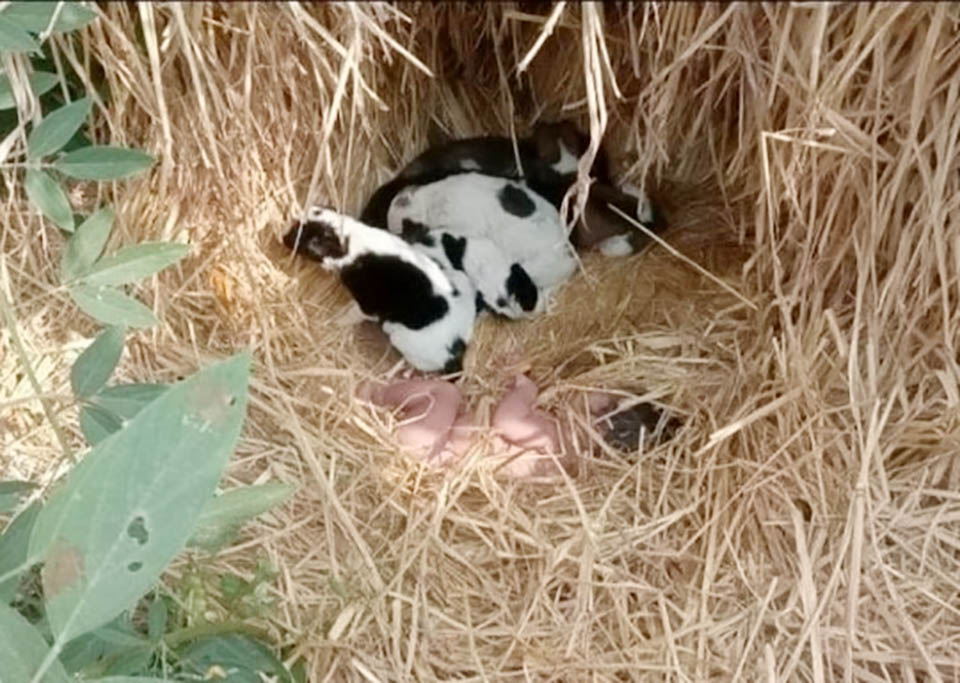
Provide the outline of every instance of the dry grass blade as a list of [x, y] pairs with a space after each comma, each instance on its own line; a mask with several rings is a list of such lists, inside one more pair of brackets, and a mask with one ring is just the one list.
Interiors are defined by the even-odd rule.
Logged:
[[[164, 157], [154, 174], [100, 190], [70, 186], [78, 211], [108, 199], [116, 205], [116, 243], [178, 238], [194, 244], [193, 259], [141, 286], [137, 295], [157, 310], [165, 325], [132, 335], [120, 380], [167, 381], [240, 347], [251, 346], [257, 360], [248, 425], [226, 485], [276, 478], [301, 485], [295, 500], [249, 527], [240, 546], [217, 557], [212, 569], [251, 575], [258, 555], [278, 567], [277, 608], [260, 623], [305, 659], [308, 680], [952, 680], [960, 676], [958, 585], [960, 521], [960, 331], [960, 46], [956, 13], [949, 4], [559, 4], [518, 8], [493, 3], [104, 5], [101, 18], [72, 40], [52, 36], [56, 63], [77, 70], [99, 64], [109, 93], [93, 124], [98, 142], [137, 145]], [[350, 300], [334, 278], [291, 257], [277, 239], [302, 203], [317, 198], [356, 213], [375, 188], [426, 146], [434, 129], [459, 137], [488, 133], [523, 137], [536, 120], [572, 117], [592, 139], [571, 199], [582, 210], [590, 161], [603, 148], [616, 178], [642, 185], [656, 198], [671, 228], [640, 255], [616, 260], [589, 253], [549, 314], [519, 325], [487, 318], [477, 325], [461, 384], [468, 403], [485, 419], [515, 373], [523, 370], [544, 389], [540, 402], [573, 430], [582, 466], [579, 476], [546, 486], [504, 481], [491, 470], [492, 440], [481, 439], [461, 469], [438, 474], [400, 453], [390, 435], [397, 421], [353, 398], [360, 382], [397, 376], [403, 366], [354, 327], [337, 322]], [[66, 396], [70, 363], [96, 330], [71, 304], [55, 279], [63, 239], [10, 191], [0, 246], [21, 340], [52, 412], [64, 424], [74, 424]], [[0, 346], [0, 477], [52, 481], [59, 473], [60, 448], [4, 331]], [[672, 441], [626, 455], [608, 447], [582, 411], [586, 395], [596, 388], [663, 403], [685, 419]], [[29, 117], [0, 143], [6, 187], [18, 183], [15, 162], [35, 114], [26, 87], [29, 64], [3, 55], [18, 107]], [[184, 560], [167, 575], [174, 584], [192, 569]]]

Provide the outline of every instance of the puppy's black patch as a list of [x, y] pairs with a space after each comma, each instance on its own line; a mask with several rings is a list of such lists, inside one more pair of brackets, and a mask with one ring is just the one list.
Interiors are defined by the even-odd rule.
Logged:
[[[631, 452], [637, 450], [642, 430], [648, 438], [654, 436], [663, 414], [660, 409], [649, 403], [641, 403], [616, 413], [609, 418], [609, 426], [604, 434], [604, 438], [608, 443], [622, 451]], [[664, 423], [663, 430], [659, 433], [660, 440], [670, 439], [681, 423], [679, 419], [673, 416], [669, 416]]]
[[536, 286], [524, 268], [518, 262], [511, 265], [510, 273], [506, 283], [507, 292], [517, 300], [523, 310], [528, 312], [533, 310], [536, 306], [538, 298], [538, 291]]
[[419, 243], [429, 247], [435, 246], [435, 241], [428, 228], [425, 224], [406, 218], [402, 220], [402, 229], [401, 236], [404, 241], [411, 244]]
[[467, 241], [465, 237], [457, 238], [448, 233], [444, 232], [441, 237], [441, 244], [444, 250], [445, 254], [451, 265], [455, 270], [464, 271], [463, 260], [467, 245]]
[[388, 229], [387, 219], [390, 206], [395, 196], [408, 184], [402, 178], [396, 178], [377, 189], [370, 198], [361, 213], [359, 220], [366, 225], [383, 229]]
[[346, 254], [345, 245], [341, 243], [332, 225], [317, 221], [310, 221], [294, 224], [283, 238], [284, 245], [298, 254], [317, 261], [321, 261], [326, 258], [340, 258]]
[[340, 271], [341, 280], [354, 297], [363, 312], [380, 320], [399, 323], [412, 330], [419, 330], [443, 317], [449, 311], [449, 305], [443, 297], [436, 294], [428, 276], [417, 267], [395, 256], [366, 252]]
[[403, 169], [399, 175], [399, 177], [406, 179], [414, 179], [422, 175], [427, 171], [426, 166], [419, 157], [412, 161]]
[[503, 209], [507, 212], [517, 217], [524, 218], [533, 214], [536, 208], [535, 203], [525, 191], [519, 187], [513, 184], [507, 183], [502, 190], [498, 192], [497, 197]]
[[661, 208], [657, 204], [653, 203], [651, 206], [652, 218], [649, 224], [645, 225], [656, 232], [664, 231], [669, 226], [666, 220], [666, 218]]
[[476, 312], [478, 315], [483, 311], [488, 309], [486, 302], [481, 292], [478, 291], [476, 294], [475, 301]]
[[447, 349], [451, 356], [443, 368], [444, 373], [453, 373], [462, 371], [462, 363], [466, 348], [466, 345], [462, 338], [457, 338]]

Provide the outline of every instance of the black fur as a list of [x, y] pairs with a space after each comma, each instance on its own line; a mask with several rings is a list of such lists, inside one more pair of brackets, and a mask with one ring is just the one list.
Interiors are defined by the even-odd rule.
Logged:
[[401, 237], [407, 242], [411, 244], [419, 243], [432, 248], [435, 244], [435, 239], [430, 235], [430, 231], [428, 227], [422, 223], [409, 219], [403, 219]]
[[341, 243], [332, 226], [316, 221], [311, 221], [302, 224], [297, 223], [286, 233], [283, 239], [284, 245], [296, 253], [319, 262], [325, 258], [340, 258], [346, 253], [345, 245]]
[[455, 373], [462, 371], [462, 363], [466, 349], [466, 345], [462, 338], [457, 338], [447, 349], [450, 357], [443, 369], [444, 373]]
[[[452, 175], [472, 171], [461, 167], [461, 162], [466, 158], [474, 159], [483, 173], [499, 177], [519, 178], [512, 150], [512, 143], [508, 138], [488, 137], [480, 137], [454, 141], [446, 145], [427, 149], [406, 165], [396, 177], [376, 190], [370, 198], [361, 213], [359, 220], [368, 225], [384, 229], [388, 228], [387, 216], [392, 201], [401, 190], [412, 185], [428, 185]], [[536, 149], [528, 143], [521, 151], [521, 158], [528, 157], [532, 164], [536, 158]]]
[[392, 255], [365, 253], [340, 271], [341, 280], [351, 293], [363, 312], [380, 320], [399, 323], [412, 330], [419, 330], [443, 317], [450, 310], [447, 301], [436, 294], [427, 275], [417, 267]]
[[536, 204], [524, 190], [513, 184], [507, 183], [502, 190], [497, 193], [498, 200], [502, 208], [507, 212], [520, 218], [524, 218], [533, 214], [536, 209]]
[[[657, 435], [657, 428], [663, 418], [663, 412], [657, 407], [649, 403], [640, 403], [615, 414], [608, 418], [608, 425], [603, 435], [606, 442], [624, 452], [635, 452], [639, 444], [641, 429], [648, 437]], [[662, 431], [658, 435], [662, 441], [671, 438], [682, 423], [676, 416], [668, 416], [664, 422]]]
[[[559, 174], [549, 166], [557, 160], [541, 158], [535, 141], [536, 132], [532, 137], [518, 140], [516, 154], [511, 138], [496, 136], [486, 136], [456, 140], [443, 145], [429, 148], [410, 161], [396, 177], [376, 190], [370, 198], [360, 215], [360, 222], [386, 230], [388, 210], [395, 196], [404, 188], [411, 185], [426, 185], [459, 173], [474, 172], [515, 180], [524, 179], [530, 189], [545, 198], [558, 208], [576, 174]], [[609, 182], [606, 159], [601, 150], [594, 162], [593, 174], [602, 182]], [[581, 133], [576, 152], [582, 152], [588, 140]], [[474, 163], [478, 168], [463, 168], [466, 160]], [[517, 166], [516, 156], [519, 155], [523, 173]], [[547, 129], [551, 129], [558, 124], [541, 124]]]
[[481, 292], [477, 291], [475, 300], [476, 312], [478, 315], [485, 310], [488, 310], [488, 307], [484, 298]]
[[387, 230], [387, 217], [390, 205], [397, 194], [410, 183], [402, 178], [397, 177], [377, 189], [368, 201], [360, 215], [359, 220], [365, 224]]
[[453, 269], [460, 271], [464, 271], [463, 260], [467, 245], [467, 241], [465, 237], [458, 238], [448, 233], [444, 232], [441, 237], [441, 243], [445, 254]]
[[[411, 184], [418, 181], [426, 175], [440, 174], [444, 177], [459, 173], [477, 171], [500, 177], [519, 177], [516, 165], [512, 142], [509, 138], [493, 136], [484, 136], [453, 141], [441, 146], [429, 148], [415, 158], [398, 176]], [[526, 141], [519, 141], [520, 155], [525, 164], [527, 158], [534, 159], [537, 151]], [[479, 169], [465, 168], [463, 163], [468, 160], [474, 162]]]
[[538, 291], [536, 286], [524, 268], [518, 263], [513, 263], [506, 284], [507, 292], [517, 300], [523, 310], [528, 312], [533, 310], [536, 306], [538, 297]]

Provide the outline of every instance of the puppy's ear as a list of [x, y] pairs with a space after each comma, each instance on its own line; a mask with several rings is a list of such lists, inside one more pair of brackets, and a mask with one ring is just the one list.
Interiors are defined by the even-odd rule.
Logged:
[[531, 137], [536, 149], [537, 158], [548, 164], [553, 164], [560, 160], [559, 136], [554, 124], [538, 123], [533, 129]]
[[435, 119], [431, 118], [427, 134], [429, 148], [445, 145], [452, 141], [452, 137], [439, 124]]

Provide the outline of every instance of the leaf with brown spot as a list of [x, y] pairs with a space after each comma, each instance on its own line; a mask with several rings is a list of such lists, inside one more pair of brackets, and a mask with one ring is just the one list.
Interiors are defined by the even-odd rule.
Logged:
[[54, 545], [43, 567], [41, 574], [45, 596], [48, 600], [54, 598], [65, 590], [80, 583], [83, 577], [83, 558], [78, 549], [58, 540]]
[[68, 474], [38, 516], [31, 537], [29, 557], [46, 565], [43, 575], [48, 621], [59, 645], [103, 625], [136, 602], [155, 582], [188, 540], [206, 504], [210, 500], [239, 435], [245, 411], [250, 354], [244, 353], [206, 369], [167, 389], [137, 412], [123, 427], [102, 439]]

